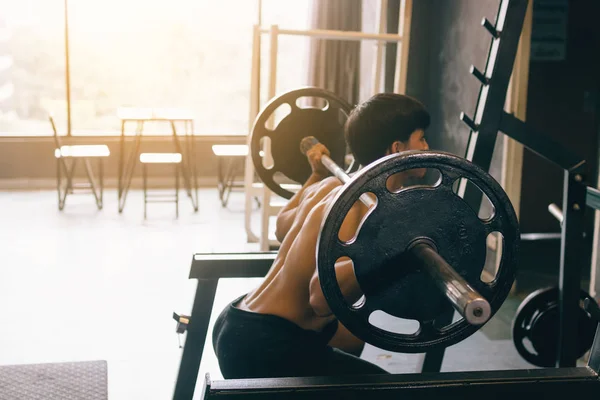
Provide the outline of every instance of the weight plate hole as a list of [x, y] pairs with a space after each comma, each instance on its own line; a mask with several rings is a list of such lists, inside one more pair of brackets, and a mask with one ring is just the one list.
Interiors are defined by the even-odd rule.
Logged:
[[504, 237], [500, 232], [494, 231], [489, 234], [486, 239], [486, 260], [484, 268], [482, 270], [480, 277], [481, 281], [487, 284], [492, 284], [496, 278], [498, 270], [498, 266], [496, 260], [499, 260], [502, 254], [504, 243]]
[[271, 130], [276, 130], [278, 126], [287, 116], [291, 114], [292, 110], [290, 105], [286, 103], [283, 103], [275, 109], [275, 110], [271, 115], [265, 122], [265, 128]]
[[295, 103], [297, 107], [301, 109], [316, 108], [326, 111], [330, 107], [330, 103], [326, 99], [318, 97], [312, 96], [302, 96], [297, 98]]
[[[354, 204], [347, 214], [345, 215], [344, 220], [338, 232], [338, 239], [345, 244], [350, 244], [355, 241], [368, 218], [377, 207], [378, 200], [375, 194], [371, 192], [364, 192], [361, 196]], [[360, 221], [356, 225], [356, 219], [360, 217]], [[364, 203], [371, 204], [369, 207]], [[353, 227], [357, 226], [356, 229]]]
[[277, 185], [281, 186], [288, 185], [288, 186], [293, 184], [296, 182], [294, 182], [283, 173], [280, 171], [276, 171], [273, 175], [273, 180]]
[[482, 200], [480, 205], [479, 210], [473, 210], [478, 213], [478, 217], [484, 222], [491, 221], [494, 217], [496, 213], [495, 208], [487, 195], [474, 183], [466, 178], [461, 178], [466, 180], [467, 187], [471, 186], [475, 188], [481, 193]]
[[[354, 279], [356, 279], [353, 260], [347, 256], [342, 256], [336, 260], [335, 265], [335, 271], [336, 279], [339, 285], [340, 283], [339, 274], [342, 274], [346, 276], [349, 270], [354, 274]], [[348, 305], [354, 309], [358, 310], [364, 306], [366, 302], [366, 298], [363, 294], [361, 297], [352, 299], [346, 297], [345, 301]]]
[[262, 153], [261, 156], [262, 157], [261, 162], [264, 168], [268, 170], [272, 169], [274, 165], [273, 159], [271, 154], [271, 139], [267, 136], [263, 136], [260, 140], [260, 146], [261, 152], [258, 154]]
[[381, 310], [377, 310], [370, 314], [368, 321], [372, 325], [386, 331], [398, 334], [415, 335], [417, 334], [420, 328], [420, 322], [416, 320], [399, 318], [391, 315]]
[[442, 181], [442, 175], [438, 169], [432, 168], [416, 168], [403, 171], [389, 176], [386, 181], [386, 187], [389, 192], [394, 194], [415, 187], [436, 187], [440, 185]]
[[531, 354], [538, 355], [538, 354], [533, 345], [531, 341], [528, 337], [524, 337], [522, 340], [523, 347]]

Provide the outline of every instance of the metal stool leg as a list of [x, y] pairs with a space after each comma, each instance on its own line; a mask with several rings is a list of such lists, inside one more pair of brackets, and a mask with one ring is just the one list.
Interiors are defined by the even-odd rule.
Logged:
[[218, 186], [219, 197], [220, 201], [221, 199], [222, 207], [225, 207], [225, 204], [223, 200], [225, 187], [224, 179], [223, 174], [223, 168], [222, 163], [223, 165], [222, 157], [217, 157], [217, 170], [218, 182], [217, 186]]
[[77, 158], [71, 158], [70, 168], [67, 168], [67, 187], [64, 201], [66, 201], [66, 198], [67, 194], [71, 194], [74, 192], [73, 187], [73, 177], [75, 176], [75, 172], [78, 160]]
[[226, 175], [225, 179], [226, 179], [224, 199], [222, 202], [223, 206], [226, 207], [228, 203], [228, 200], [233, 189], [235, 183], [236, 169], [236, 158], [231, 158], [228, 163]]
[[100, 203], [100, 208], [104, 207], [103, 206], [103, 188], [104, 190], [103, 181], [103, 171], [104, 167], [103, 166], [104, 162], [103, 158], [99, 158], [98, 162], [99, 174]]
[[176, 213], [176, 218], [178, 218], [179, 214], [179, 205], [178, 207], [179, 199], [179, 164], [175, 164], [175, 193]]
[[85, 157], [83, 160], [85, 166], [86, 174], [88, 178], [89, 183], [96, 202], [97, 207], [100, 211], [102, 208], [102, 201], [100, 192], [96, 186], [93, 170], [90, 158]]
[[61, 161], [58, 157], [57, 160], [57, 182], [58, 202], [58, 209], [62, 211], [64, 207], [64, 204], [62, 200], [62, 186], [61, 188], [62, 183], [61, 174]]
[[147, 165], [143, 163], [143, 182], [144, 202], [144, 219], [148, 218], [147, 217]]

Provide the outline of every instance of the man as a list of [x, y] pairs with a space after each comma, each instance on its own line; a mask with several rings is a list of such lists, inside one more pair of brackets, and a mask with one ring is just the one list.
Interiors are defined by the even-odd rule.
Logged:
[[[277, 216], [276, 234], [281, 246], [273, 265], [260, 286], [227, 306], [216, 322], [213, 334], [213, 343], [224, 378], [250, 378], [387, 373], [382, 369], [358, 357], [365, 343], [355, 337], [335, 319], [322, 293], [316, 268], [316, 245], [325, 211], [341, 186], [341, 182], [327, 171], [320, 161], [323, 154], [330, 154], [322, 144], [317, 144], [307, 154], [313, 174]], [[384, 156], [408, 150], [428, 150], [424, 133], [430, 122], [429, 114], [421, 103], [411, 97], [394, 94], [378, 94], [356, 107], [349, 116], [345, 129], [346, 140], [357, 162], [366, 165]], [[335, 265], [338, 282], [348, 302], [355, 302], [363, 295], [355, 278], [351, 260], [341, 258]], [[368, 208], [359, 201], [348, 211], [339, 233], [340, 240], [349, 240], [354, 236]], [[424, 170], [413, 170], [398, 174], [389, 180], [393, 189], [399, 189], [407, 178], [424, 176]]]

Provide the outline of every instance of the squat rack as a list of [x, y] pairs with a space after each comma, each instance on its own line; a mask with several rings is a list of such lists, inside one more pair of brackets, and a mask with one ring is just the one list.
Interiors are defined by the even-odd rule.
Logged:
[[[565, 170], [561, 257], [560, 290], [560, 308], [561, 322], [557, 369], [542, 369], [518, 371], [486, 371], [455, 373], [439, 373], [444, 350], [427, 353], [422, 366], [423, 375], [407, 375], [268, 379], [211, 381], [207, 374], [202, 398], [231, 398], [243, 395], [277, 398], [289, 396], [293, 393], [295, 398], [338, 395], [354, 396], [357, 390], [381, 398], [390, 398], [400, 393], [415, 397], [426, 395], [454, 395], [466, 398], [480, 398], [484, 395], [499, 398], [526, 391], [555, 396], [559, 393], [566, 394], [573, 390], [597, 390], [600, 386], [600, 327], [598, 327], [587, 368], [575, 368], [577, 336], [576, 323], [581, 265], [577, 257], [581, 244], [578, 236], [583, 232], [583, 209], [587, 206], [600, 209], [600, 192], [584, 185], [585, 161], [565, 152], [563, 148], [529, 127], [522, 121], [504, 111], [504, 102], [526, 10], [529, 0], [502, 0], [495, 26], [484, 18], [483, 25], [493, 37], [485, 74], [472, 67], [471, 72], [482, 83], [475, 120], [462, 113], [461, 118], [471, 129], [467, 158], [489, 169], [498, 130], [502, 132]], [[198, 254], [194, 256], [189, 279], [199, 279], [176, 386], [174, 399], [187, 399], [193, 396], [218, 280], [222, 278], [241, 277], [262, 277], [267, 273], [275, 256], [273, 252], [244, 254]], [[466, 201], [478, 207], [481, 203], [481, 194], [465, 185], [460, 186]], [[587, 309], [596, 320], [600, 320], [599, 309]]]
[[[511, 77], [529, 0], [502, 0], [499, 5], [495, 25], [484, 17], [480, 24], [491, 37], [491, 43], [484, 72], [472, 65], [469, 72], [481, 83], [474, 119], [469, 118], [463, 111], [459, 117], [471, 128], [465, 158], [488, 171], [490, 166], [498, 132], [500, 128], [500, 118], [503, 112], [508, 87]], [[459, 186], [458, 194], [475, 210], [479, 210], [482, 202], [482, 192], [474, 185], [462, 179]], [[441, 348], [427, 353], [422, 361], [421, 370], [425, 372], [440, 372], [445, 350]], [[446, 314], [440, 316], [436, 321], [441, 327], [452, 323], [454, 312], [451, 308]]]
[[[502, 132], [544, 158], [552, 162], [564, 170], [563, 203], [563, 219], [561, 235], [561, 247], [559, 281], [559, 306], [560, 322], [556, 366], [561, 367], [574, 367], [577, 361], [578, 315], [582, 265], [580, 258], [583, 248], [582, 238], [584, 231], [584, 211], [587, 199], [591, 207], [599, 192], [585, 184], [587, 168], [586, 161], [566, 151], [563, 147], [552, 141], [513, 115], [504, 110], [506, 95], [515, 58], [528, 0], [502, 0], [495, 26], [485, 19], [481, 23], [492, 36], [492, 42], [485, 71], [481, 72], [472, 65], [470, 72], [482, 83], [474, 117], [474, 119], [461, 112], [461, 119], [471, 130], [467, 149], [466, 158], [486, 170], [490, 168], [498, 131]], [[467, 202], [478, 209], [481, 204], [482, 194], [479, 189], [463, 180], [458, 191]]]
[[[407, 63], [409, 46], [412, 9], [412, 0], [403, 0], [399, 12], [399, 23], [398, 34], [383, 33], [386, 27], [387, 13], [387, 0], [382, 0], [380, 4], [378, 29], [380, 33], [369, 33], [353, 31], [326, 30], [322, 29], [302, 30], [280, 29], [278, 25], [271, 25], [268, 29], [255, 24], [253, 28], [253, 38], [250, 99], [249, 132], [252, 132], [253, 124], [260, 110], [261, 37], [265, 34], [269, 34], [269, 43], [270, 47], [268, 63], [269, 77], [267, 99], [273, 99], [276, 95], [276, 89], [278, 42], [279, 36], [296, 36], [321, 39], [358, 41], [369, 40], [377, 41], [377, 51], [374, 64], [373, 87], [376, 93], [380, 87], [382, 66], [384, 58], [383, 46], [385, 42], [399, 44], [396, 56], [396, 70], [394, 82], [394, 92], [399, 93], [404, 93], [406, 89]], [[263, 185], [254, 185], [254, 169], [249, 152], [245, 162], [244, 186], [245, 190], [245, 227], [248, 243], [259, 243], [260, 251], [268, 251], [274, 243], [269, 240], [269, 218], [277, 213], [278, 209], [271, 206], [271, 191]], [[252, 208], [253, 198], [258, 196], [262, 197], [261, 220], [261, 228], [260, 235], [256, 235], [252, 229]], [[271, 162], [270, 149], [266, 146], [264, 160], [267, 164]], [[250, 147], [250, 134], [247, 143]]]

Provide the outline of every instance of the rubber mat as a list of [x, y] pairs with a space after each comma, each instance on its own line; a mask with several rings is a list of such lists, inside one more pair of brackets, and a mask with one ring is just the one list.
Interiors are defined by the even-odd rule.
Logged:
[[53, 363], [21, 365], [0, 366], [0, 400], [80, 400], [104, 400], [108, 399], [107, 388], [107, 361], [87, 361], [85, 362]]

